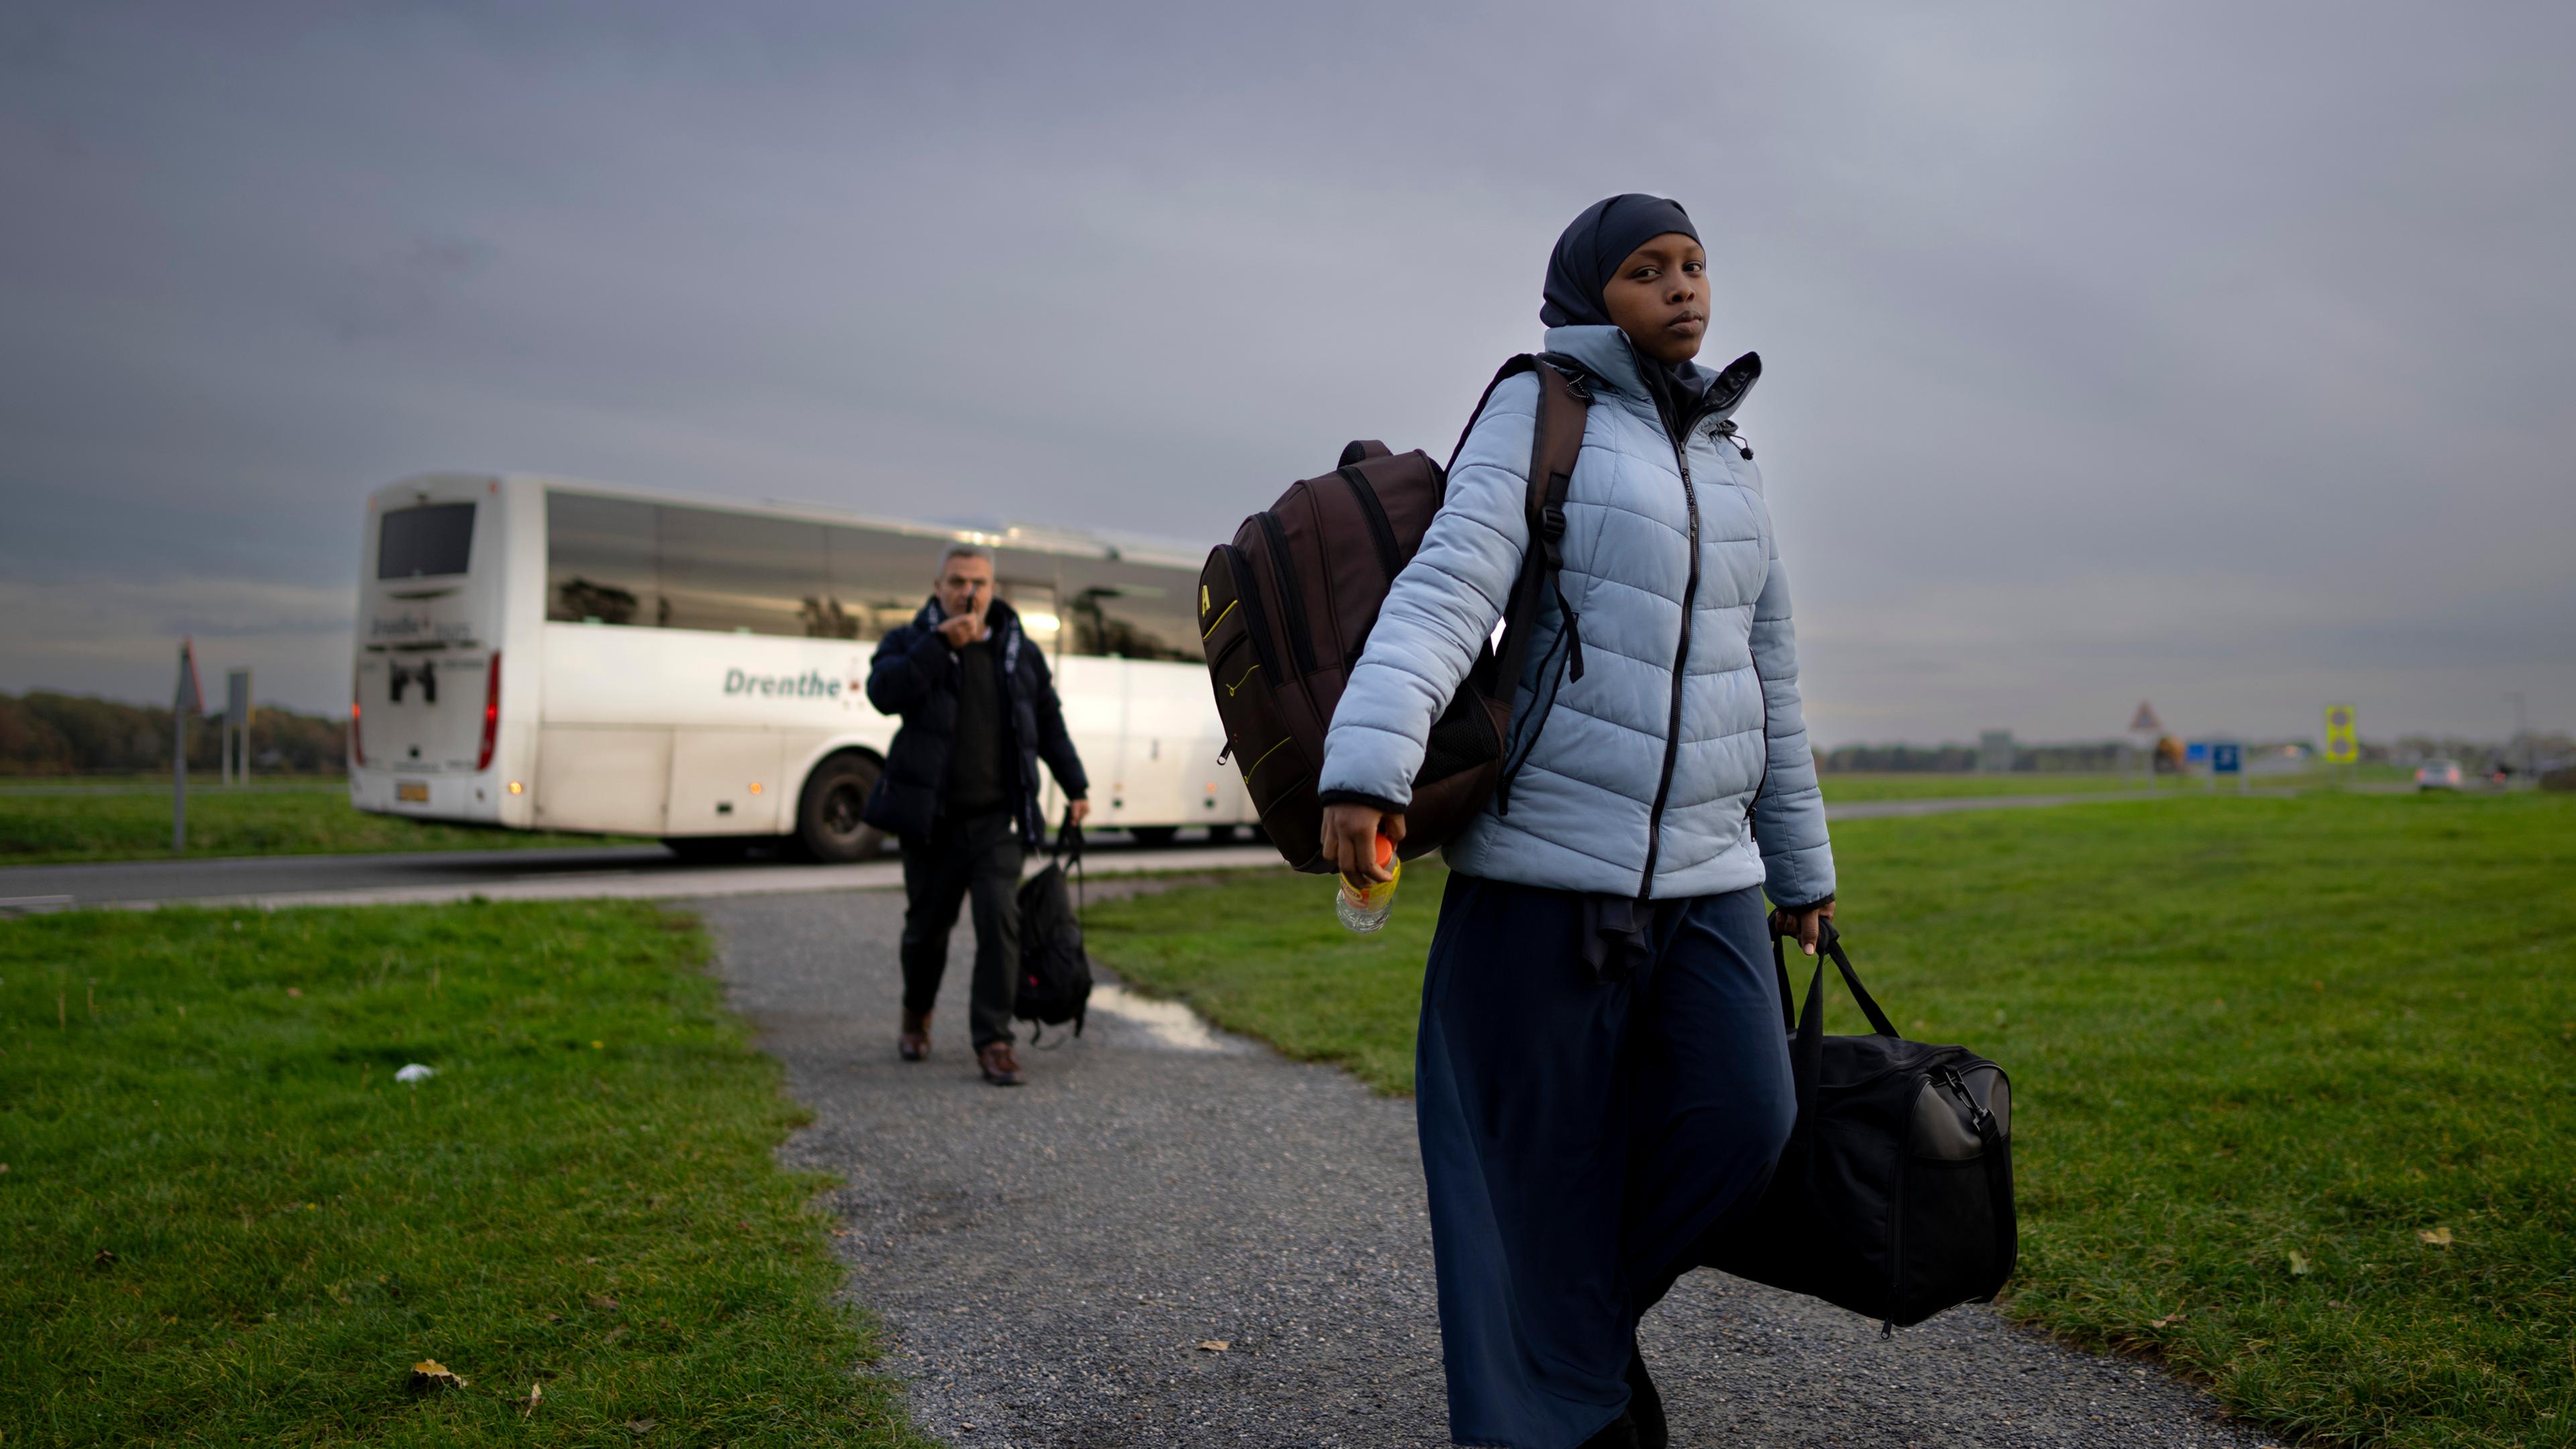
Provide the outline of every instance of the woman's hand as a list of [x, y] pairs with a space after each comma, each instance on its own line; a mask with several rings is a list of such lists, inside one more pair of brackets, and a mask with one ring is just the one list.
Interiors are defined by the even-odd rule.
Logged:
[[1400, 812], [1387, 812], [1366, 804], [1343, 802], [1325, 807], [1322, 828], [1322, 853], [1325, 861], [1357, 888], [1391, 879], [1391, 871], [1376, 862], [1375, 838], [1382, 833], [1399, 846], [1405, 835], [1405, 816]]
[[1770, 931], [1776, 937], [1793, 937], [1798, 940], [1804, 954], [1812, 956], [1817, 952], [1820, 935], [1820, 922], [1834, 918], [1834, 902], [1828, 901], [1818, 907], [1799, 912], [1774, 909], [1770, 917]]

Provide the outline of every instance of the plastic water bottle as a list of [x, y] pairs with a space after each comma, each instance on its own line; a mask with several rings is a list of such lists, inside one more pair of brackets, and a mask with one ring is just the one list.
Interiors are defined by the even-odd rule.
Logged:
[[1376, 836], [1376, 863], [1390, 872], [1388, 880], [1361, 888], [1355, 887], [1345, 878], [1339, 879], [1336, 900], [1337, 917], [1344, 926], [1356, 933], [1374, 933], [1385, 925], [1391, 913], [1393, 899], [1400, 879], [1401, 863], [1395, 859], [1393, 842], [1384, 834]]

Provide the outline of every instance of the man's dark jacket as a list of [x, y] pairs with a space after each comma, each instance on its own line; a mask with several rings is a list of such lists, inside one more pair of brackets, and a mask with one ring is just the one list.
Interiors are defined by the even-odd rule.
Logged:
[[[960, 657], [936, 626], [947, 616], [934, 596], [909, 624], [888, 632], [874, 653], [867, 685], [867, 698], [883, 713], [901, 715], [903, 723], [891, 745], [885, 767], [863, 810], [866, 823], [902, 837], [927, 837], [942, 812], [957, 722]], [[1084, 799], [1088, 781], [1068, 734], [1043, 650], [1026, 639], [1015, 611], [996, 598], [986, 612], [990, 656], [1000, 677], [1005, 708], [999, 727], [1007, 731], [1016, 767], [1011, 777], [1012, 805], [1024, 845], [1036, 848], [1043, 840], [1038, 762], [1042, 757], [1069, 799]]]

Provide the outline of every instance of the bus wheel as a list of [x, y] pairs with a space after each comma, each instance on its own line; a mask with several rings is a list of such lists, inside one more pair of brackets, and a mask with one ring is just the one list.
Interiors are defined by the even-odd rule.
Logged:
[[1177, 826], [1143, 826], [1129, 828], [1129, 834], [1139, 846], [1149, 848], [1160, 848], [1168, 846], [1177, 838]]
[[882, 853], [885, 841], [883, 833], [863, 822], [860, 813], [881, 772], [878, 763], [863, 754], [840, 754], [825, 761], [809, 779], [801, 795], [797, 819], [797, 839], [807, 854], [824, 863], [847, 863], [871, 859]]

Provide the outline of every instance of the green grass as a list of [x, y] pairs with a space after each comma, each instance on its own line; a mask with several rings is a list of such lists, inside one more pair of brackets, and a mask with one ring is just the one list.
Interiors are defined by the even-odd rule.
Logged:
[[[2149, 1352], [2208, 1382], [2229, 1408], [2285, 1433], [2400, 1447], [2576, 1444], [2576, 870], [2576, 798], [2316, 795], [2294, 798], [2176, 797], [2166, 802], [1847, 823], [1836, 830], [1842, 910], [1857, 966], [1913, 1037], [1970, 1044], [2014, 1073], [2023, 1257], [2007, 1311], [2086, 1345]], [[1392, 925], [1379, 939], [1352, 939], [1332, 921], [1325, 881], [1269, 875], [1094, 906], [1088, 923], [1098, 953], [1131, 979], [1308, 1058], [1343, 1063], [1384, 1091], [1408, 1090], [1418, 974], [1437, 904], [1438, 870], [1409, 870]], [[1856, 1011], [1838, 1003], [1834, 1030], [1859, 1030]]]
[[[597, 846], [642, 843], [629, 838], [468, 828], [358, 812], [349, 804], [345, 781], [300, 782], [238, 790], [199, 786], [192, 781], [187, 813], [188, 858], [294, 854]], [[171, 858], [171, 801], [165, 776], [160, 791], [101, 786], [83, 791], [52, 783], [0, 791], [0, 866]]]
[[[843, 1278], [811, 1200], [822, 1180], [777, 1169], [771, 1152], [800, 1117], [701, 967], [707, 947], [693, 923], [640, 905], [598, 903], [254, 912], [79, 913], [0, 923], [0, 1372], [0, 1444], [407, 1444], [914, 1445], [889, 1387], [860, 1367], [873, 1353], [866, 1324], [833, 1300]], [[436, 1358], [471, 1384], [414, 1399], [405, 1384], [417, 1360]], [[391, 1079], [413, 1060], [440, 1071], [417, 1088]]]

